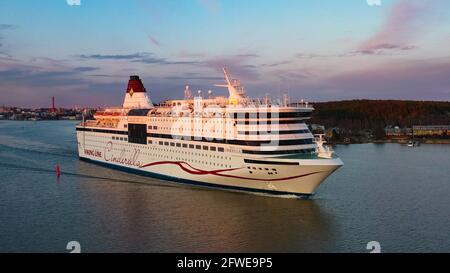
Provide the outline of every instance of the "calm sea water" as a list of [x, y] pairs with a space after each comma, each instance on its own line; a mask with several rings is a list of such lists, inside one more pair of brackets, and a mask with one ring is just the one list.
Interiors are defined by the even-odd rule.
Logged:
[[[340, 146], [335, 148], [346, 165], [326, 181], [311, 200], [287, 199], [188, 187], [116, 171], [79, 161], [77, 155], [74, 122], [20, 122], [0, 121], [0, 252], [66, 252], [67, 243], [74, 240], [80, 242], [82, 252], [367, 252], [366, 246], [369, 241], [379, 241], [384, 252], [450, 252], [450, 146], [440, 145], [423, 146], [413, 149], [394, 144]], [[57, 163], [61, 165], [62, 177], [58, 182], [54, 170]]]

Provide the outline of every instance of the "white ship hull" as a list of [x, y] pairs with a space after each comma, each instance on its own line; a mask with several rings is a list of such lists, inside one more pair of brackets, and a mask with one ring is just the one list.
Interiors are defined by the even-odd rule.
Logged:
[[[183, 183], [233, 190], [278, 194], [311, 195], [326, 178], [344, 164], [339, 158], [323, 159], [319, 158], [309, 159], [285, 159], [266, 157], [251, 157], [226, 150], [222, 153], [178, 147], [161, 147], [156, 140], [152, 141], [153, 144], [141, 145], [113, 139], [114, 134], [78, 131], [77, 135], [80, 159], [86, 160], [106, 166], [147, 176]], [[189, 155], [194, 152], [195, 157]]]
[[185, 183], [228, 189], [280, 194], [311, 195], [323, 181], [343, 164], [330, 148], [323, 146], [323, 137], [315, 140], [306, 123], [314, 109], [304, 101], [291, 106], [286, 98], [283, 103], [272, 102], [268, 98], [252, 100], [245, 95], [245, 91], [238, 80], [231, 78], [228, 71], [224, 69], [226, 85], [217, 85], [228, 88], [229, 97], [213, 97], [210, 91], [207, 100], [200, 95], [194, 98], [187, 86], [184, 100], [170, 100], [155, 106], [151, 101], [139, 76], [131, 76], [127, 87], [123, 105], [119, 108], [112, 108], [96, 112], [91, 120], [84, 120], [77, 128], [79, 158], [108, 166], [153, 177]]

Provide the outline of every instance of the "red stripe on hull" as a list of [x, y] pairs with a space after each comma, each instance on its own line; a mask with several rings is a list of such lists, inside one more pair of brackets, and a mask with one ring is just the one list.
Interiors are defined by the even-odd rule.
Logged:
[[[243, 168], [226, 169], [209, 171], [198, 169], [190, 165], [189, 163], [185, 162], [165, 161], [160, 162], [156, 162], [144, 165], [139, 168], [153, 167], [152, 166], [171, 164], [179, 166], [182, 170], [190, 174], [197, 175], [216, 175], [216, 176], [248, 180], [257, 181], [272, 182], [288, 180], [305, 177], [316, 174], [320, 173], [322, 172], [316, 172], [305, 174], [288, 177], [285, 178], [267, 179], [251, 178], [232, 175], [222, 174], [226, 172], [243, 169]], [[192, 169], [188, 169], [184, 164], [191, 168]]]

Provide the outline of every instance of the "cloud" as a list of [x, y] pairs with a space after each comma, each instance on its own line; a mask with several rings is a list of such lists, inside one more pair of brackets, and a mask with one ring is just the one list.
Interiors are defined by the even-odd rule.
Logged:
[[187, 52], [189, 51], [181, 50], [177, 55], [178, 58], [202, 58], [208, 56], [204, 53], [192, 52]]
[[75, 72], [90, 72], [95, 71], [100, 69], [97, 67], [77, 67], [72, 70]]
[[253, 53], [248, 53], [244, 54], [236, 54], [235, 57], [242, 58], [257, 58], [261, 57], [260, 55]]
[[148, 36], [149, 40], [151, 43], [152, 44], [157, 47], [159, 47], [157, 48], [161, 47], [161, 45], [159, 41], [155, 38], [149, 35]]
[[331, 56], [316, 54], [311, 54], [299, 53], [295, 55], [296, 58], [301, 59], [315, 59], [331, 57]]
[[416, 47], [410, 44], [417, 39], [419, 35], [423, 33], [425, 28], [431, 24], [434, 20], [432, 14], [436, 11], [446, 2], [442, 0], [429, 1], [417, 0], [400, 0], [393, 5], [389, 12], [385, 21], [381, 27], [373, 36], [362, 42], [356, 52], [363, 54], [376, 54], [386, 50], [408, 50], [416, 48]]
[[211, 81], [211, 80], [215, 81], [219, 81], [223, 80], [223, 77], [215, 76], [198, 76], [187, 75], [183, 76], [170, 76], [164, 77], [164, 79], [171, 80], [178, 80], [187, 81], [202, 80]]
[[[121, 91], [124, 87], [116, 81], [110, 80], [106, 84], [92, 80], [83, 73], [94, 71], [98, 69], [94, 67], [75, 67], [67, 65], [63, 61], [58, 65], [53, 64], [43, 59], [29, 60], [23, 61], [11, 58], [0, 58], [0, 101], [5, 104], [10, 105], [33, 107], [43, 107], [47, 106], [52, 96], [56, 96], [59, 106], [63, 106], [86, 105], [90, 106], [103, 105], [114, 105], [119, 101], [122, 95]], [[111, 93], [111, 90], [117, 90], [117, 93]], [[12, 91], [15, 96], [10, 96]], [[52, 60], [52, 62], [57, 62], [57, 60]]]
[[199, 65], [200, 63], [196, 61], [173, 61], [166, 58], [157, 57], [152, 53], [134, 53], [132, 54], [127, 54], [119, 55], [121, 54], [111, 55], [105, 55], [99, 54], [85, 55], [87, 54], [78, 55], [79, 58], [89, 60], [95, 60], [106, 61], [110, 60], [121, 61], [128, 61], [138, 63], [148, 64], [171, 65]]
[[354, 98], [372, 98], [385, 99], [389, 98], [396, 99], [429, 99], [450, 100], [450, 66], [450, 58], [446, 58], [441, 60], [425, 60], [394, 62], [390, 62], [364, 69], [355, 70], [324, 79], [327, 90], [334, 90], [334, 93], [341, 97]]
[[252, 65], [248, 65], [248, 61], [259, 56], [255, 54], [236, 54], [238, 55], [224, 56], [219, 56], [211, 58], [205, 61], [206, 65], [218, 72], [223, 73], [221, 68], [225, 67], [229, 68], [230, 72], [235, 75], [244, 80], [251, 81], [255, 81], [259, 80], [259, 74], [257, 71], [256, 66]]
[[396, 52], [404, 51], [408, 51], [413, 50], [418, 48], [417, 46], [407, 45], [403, 46], [392, 44], [380, 44], [370, 49], [360, 49], [353, 51], [350, 52], [346, 54], [344, 54], [340, 55], [344, 57], [346, 56], [365, 55], [391, 55], [386, 51], [398, 51]]
[[285, 65], [290, 64], [293, 62], [291, 61], [279, 61], [281, 62], [269, 63], [258, 65], [261, 67], [276, 67]]
[[17, 27], [16, 25], [8, 24], [0, 24], [0, 30], [9, 30], [16, 29]]
[[[0, 24], [0, 31], [5, 31], [12, 30], [17, 28], [17, 26], [12, 24]], [[2, 55], [9, 56], [5, 51], [0, 51], [1, 56]], [[4, 45], [1, 41], [0, 44], [0, 48], [4, 47]], [[0, 36], [0, 41], [4, 39], [2, 38], [4, 37]]]
[[132, 54], [122, 54], [108, 55], [96, 54], [88, 55], [84, 54], [77, 56], [82, 59], [98, 60], [102, 61], [107, 60], [121, 61], [121, 60], [125, 61], [138, 62], [149, 64], [165, 64], [167, 59], [155, 57], [155, 55], [151, 53], [134, 53]]
[[133, 53], [135, 54], [111, 55], [104, 55], [98, 54], [86, 55], [84, 54], [77, 56], [83, 59], [87, 59], [106, 60], [127, 60], [140, 59], [145, 57], [149, 54], [141, 53]]

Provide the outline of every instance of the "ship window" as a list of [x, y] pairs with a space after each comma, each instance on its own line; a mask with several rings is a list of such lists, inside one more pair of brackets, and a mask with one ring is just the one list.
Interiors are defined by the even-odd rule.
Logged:
[[209, 150], [208, 147], [209, 146], [203, 146], [203, 150], [207, 150], [205, 151]]
[[175, 145], [176, 144], [172, 142], [171, 141], [170, 146], [174, 147]]
[[[128, 139], [129, 143], [143, 144], [147, 144], [147, 132], [146, 125], [144, 124], [129, 124], [128, 129]], [[120, 139], [123, 140], [123, 138]]]
[[189, 144], [189, 148], [192, 149], [194, 148], [194, 145], [193, 144]]
[[201, 145], [196, 145], [196, 149], [201, 149]]
[[126, 124], [124, 124], [124, 128], [127, 128], [129, 126]]
[[176, 147], [181, 147], [181, 145], [182, 144], [178, 143], [177, 142]]
[[112, 139], [115, 140], [115, 137], [113, 135]]
[[148, 140], [148, 144], [152, 144], [152, 140]]
[[212, 151], [216, 151], [216, 147], [210, 147], [211, 152]]
[[183, 148], [187, 148], [189, 146], [187, 144], [183, 144], [182, 146]]
[[165, 147], [166, 146], [169, 146], [169, 142], [164, 142]]
[[159, 145], [163, 145], [163, 142], [161, 141], [159, 141]]
[[149, 111], [151, 110], [149, 109], [133, 109], [128, 112], [128, 116], [147, 116]]
[[220, 152], [224, 152], [224, 148], [219, 147], [218, 150]]

